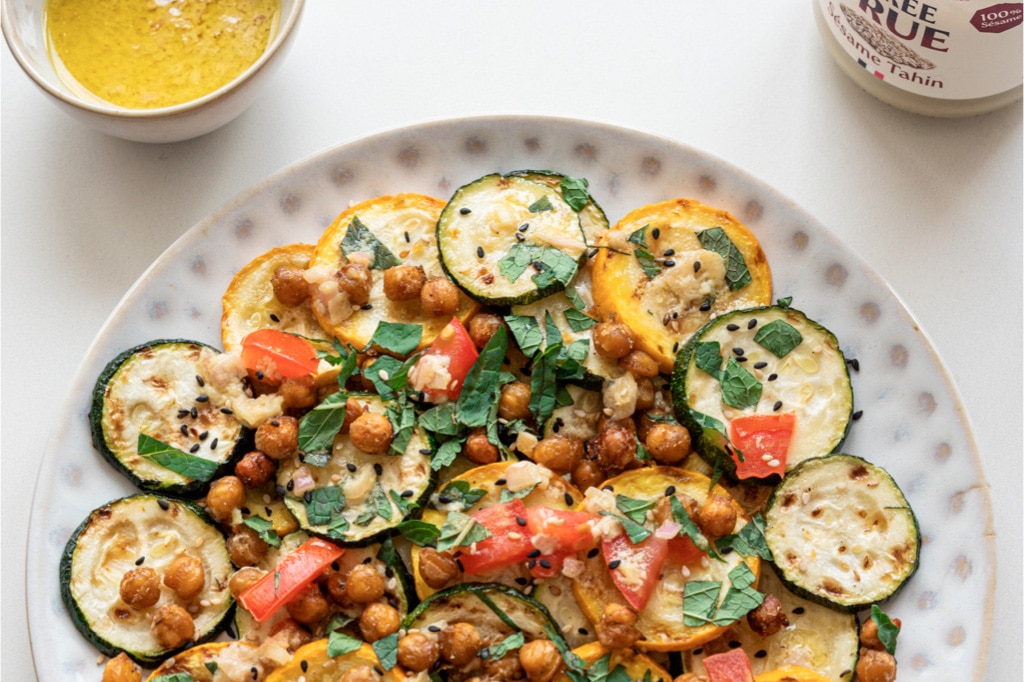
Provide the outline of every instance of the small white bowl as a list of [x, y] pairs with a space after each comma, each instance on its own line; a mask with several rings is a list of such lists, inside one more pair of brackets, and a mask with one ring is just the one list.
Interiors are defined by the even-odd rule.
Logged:
[[98, 99], [86, 99], [75, 93], [59, 79], [48, 54], [43, 17], [45, 0], [0, 0], [0, 24], [9, 48], [22, 68], [39, 87], [62, 110], [74, 118], [106, 134], [133, 141], [161, 143], [172, 142], [194, 138], [219, 128], [241, 114], [255, 99], [258, 93], [282, 61], [293, 40], [305, 0], [281, 0], [281, 13], [276, 32], [264, 53], [243, 73], [226, 85], [202, 97], [178, 105], [149, 109], [131, 109], [104, 102]]

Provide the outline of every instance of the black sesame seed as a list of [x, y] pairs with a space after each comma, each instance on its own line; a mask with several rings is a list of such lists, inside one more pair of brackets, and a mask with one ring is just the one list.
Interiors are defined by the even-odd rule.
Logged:
[[728, 644], [729, 647], [733, 649], [738, 648], [742, 645], [741, 644], [740, 642], [736, 640], [731, 640]]
[[404, 231], [403, 235], [405, 240], [407, 243], [411, 242], [411, 238], [409, 233], [408, 231]]
[[608, 568], [611, 570], [617, 569], [621, 563], [621, 560], [617, 559], [615, 559], [608, 563]]
[[726, 547], [720, 550], [719, 549], [720, 554], [725, 555], [730, 553], [734, 550], [733, 549], [732, 547]]
[[748, 321], [747, 325], [747, 329], [750, 330], [754, 328], [757, 324], [757, 318], [753, 318]]
[[197, 443], [190, 447], [189, 452], [194, 454], [195, 453], [200, 449], [200, 445], [201, 444]]
[[485, 252], [482, 246], [478, 246], [476, 250], [477, 256], [479, 258], [483, 258], [485, 254]]
[[373, 557], [368, 556], [363, 559], [361, 563], [365, 565], [365, 564], [369, 564], [373, 561]]
[[189, 430], [188, 426], [183, 424], [180, 428], [180, 432], [185, 436], [189, 436]]
[[672, 351], [673, 353], [677, 353], [679, 348], [679, 342], [678, 340], [673, 343]]
[[595, 547], [588, 551], [587, 557], [590, 558], [595, 558], [598, 554], [600, 550], [599, 549]]
[[383, 675], [384, 673], [383, 669], [378, 665], [375, 664], [373, 667], [374, 671], [379, 675]]
[[528, 562], [527, 567], [531, 570], [535, 567], [537, 563], [537, 559], [532, 559]]
[[651, 234], [652, 234], [653, 239], [659, 239], [660, 237], [660, 229], [656, 227], [656, 228], [653, 229]]
[[863, 411], [862, 410], [858, 410], [854, 412], [853, 412], [851, 416], [851, 419], [855, 421], [860, 419], [863, 415]]
[[399, 495], [403, 498], [410, 498], [415, 494], [413, 490], [405, 490]]
[[305, 659], [300, 662], [300, 666], [303, 673], [306, 673], [308, 670], [308, 663]]
[[467, 207], [463, 207], [458, 211], [463, 215], [467, 215], [471, 213], [471, 209]]
[[545, 559], [540, 559], [539, 562], [542, 568], [549, 569], [551, 568], [551, 564], [549, 560]]
[[213, 450], [217, 449], [219, 443], [219, 439], [215, 437], [211, 442], [210, 445], [210, 449]]
[[347, 470], [351, 473], [355, 473], [357, 471], [357, 467], [353, 462], [352, 464], [351, 462], [346, 464], [346, 466]]
[[423, 455], [428, 455], [432, 454], [432, 451], [428, 448], [420, 448], [419, 453]]
[[598, 254], [599, 249], [596, 248], [592, 249], [588, 252], [588, 258], [592, 258]]
[[189, 409], [179, 409], [177, 415], [179, 418], [183, 418], [189, 416], [191, 412]]
[[741, 356], [736, 358], [736, 361], [742, 363], [746, 362], [750, 359], [749, 358], [745, 356]]
[[541, 552], [539, 549], [534, 549], [526, 556], [529, 558], [535, 558], [540, 556]]
[[781, 400], [774, 402], [773, 409], [773, 411], [777, 411], [781, 409], [783, 404]]
[[204, 403], [208, 401], [209, 397], [206, 395], [200, 395], [195, 398], [196, 402]]
[[269, 420], [269, 423], [275, 428], [280, 426], [281, 423], [277, 418]]
[[312, 496], [311, 491], [307, 491], [303, 494], [303, 498], [304, 502], [308, 505], [312, 502]]
[[517, 577], [516, 579], [515, 577], [515, 582], [520, 585], [526, 585], [529, 583], [528, 579], [527, 579], [523, 577]]
[[448, 496], [444, 495], [440, 495], [437, 500], [442, 504], [448, 504], [452, 502], [452, 498]]
[[774, 381], [776, 380], [778, 376], [776, 373], [771, 373], [767, 378], [768, 381]]
[[742, 356], [745, 354], [745, 350], [743, 348], [735, 347], [732, 350], [733, 354], [737, 356]]
[[246, 506], [241, 506], [240, 511], [242, 514], [247, 516], [251, 514], [251, 510]]
[[269, 316], [271, 320], [272, 321], [276, 323], [280, 323], [280, 319], [276, 314], [272, 313]]
[[193, 406], [190, 411], [190, 417], [194, 419], [198, 417], [198, 409], [194, 406]]
[[664, 264], [665, 267], [670, 268], [675, 266], [675, 264], [674, 260], [665, 260], [663, 264]]
[[759, 361], [752, 366], [756, 369], [762, 369], [766, 367], [768, 363], [764, 361]]
[[847, 364], [855, 371], [859, 371], [860, 367], [859, 360], [855, 358], [847, 359]]
[[257, 668], [254, 666], [250, 668], [250, 675], [253, 680], [257, 680], [259, 676], [259, 672]]
[[283, 497], [285, 493], [285, 488], [279, 484], [275, 484], [274, 488], [275, 494], [279, 497]]
[[515, 518], [516, 522], [519, 526], [524, 527], [527, 525], [527, 520], [524, 518], [520, 516], [516, 516]]
[[294, 482], [293, 480], [289, 480], [285, 486], [287, 491], [289, 492], [293, 491], [294, 487]]
[[674, 485], [670, 485], [665, 489], [664, 494], [666, 497], [670, 497], [674, 495], [676, 491], [676, 489]]
[[204, 387], [205, 385], [204, 379], [199, 375], [196, 375], [195, 378], [197, 383], [200, 387]]
[[495, 480], [495, 485], [498, 486], [503, 486], [507, 484], [507, 479], [503, 478], [502, 478]]
[[799, 615], [803, 614], [805, 612], [805, 608], [801, 606], [798, 606], [792, 610], [792, 613]]
[[700, 305], [699, 310], [703, 312], [708, 312], [706, 311], [710, 310], [712, 304], [710, 300], [706, 300]]
[[702, 653], [703, 649], [701, 648], [695, 648], [692, 653], [699, 656]]
[[539, 261], [535, 260], [531, 262], [531, 266], [538, 272], [542, 271], [543, 267], [543, 264]]
[[603, 485], [602, 489], [610, 492], [614, 492], [614, 487], [609, 484], [604, 486]]
[[428, 631], [436, 633], [441, 631], [441, 627], [436, 625], [430, 625], [427, 627]]
[[199, 441], [205, 441], [208, 437], [210, 432], [206, 431], [202, 431], [198, 436]]
[[142, 565], [145, 560], [145, 556], [140, 556], [134, 563], [134, 565], [138, 566]]
[[390, 579], [394, 577], [395, 573], [393, 568], [389, 566], [385, 566], [385, 576]]
[[270, 507], [266, 506], [265, 505], [264, 510], [265, 514], [269, 517], [273, 514], [273, 512]]
[[767, 651], [763, 649], [759, 649], [759, 650], [755, 652], [754, 657], [757, 658], [765, 658], [767, 655]]
[[262, 371], [258, 371], [257, 370], [256, 375], [257, 380], [262, 380], [264, 376], [263, 372]]
[[572, 496], [569, 492], [565, 492], [563, 496], [566, 506], [573, 506], [575, 502]]
[[529, 223], [523, 223], [518, 227], [518, 231], [521, 232], [525, 232], [529, 227]]
[[666, 257], [670, 257], [675, 255], [675, 251], [673, 248], [669, 248], [664, 251], [663, 255]]
[[701, 267], [701, 262], [698, 260], [693, 262], [693, 269], [694, 273], [696, 273], [700, 271]]
[[229, 415], [233, 414], [233, 410], [227, 407], [223, 407], [219, 409], [222, 414]]
[[582, 627], [578, 628], [578, 633], [581, 635], [585, 636], [589, 634], [588, 630], [585, 628]]
[[520, 242], [524, 242], [525, 241], [525, 237], [522, 233], [516, 232], [515, 235], [516, 240]]
[[381, 476], [383, 473], [383, 468], [381, 464], [379, 463], [375, 463], [374, 465], [374, 469], [377, 476]]

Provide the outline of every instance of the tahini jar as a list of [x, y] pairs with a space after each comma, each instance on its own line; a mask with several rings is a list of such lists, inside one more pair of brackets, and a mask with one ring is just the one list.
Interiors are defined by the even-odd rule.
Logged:
[[919, 114], [948, 117], [973, 115], [991, 111], [1021, 99], [1024, 74], [1024, 2], [999, 2], [995, 0], [812, 0], [817, 23], [830, 53], [843, 71], [865, 90], [888, 104]]

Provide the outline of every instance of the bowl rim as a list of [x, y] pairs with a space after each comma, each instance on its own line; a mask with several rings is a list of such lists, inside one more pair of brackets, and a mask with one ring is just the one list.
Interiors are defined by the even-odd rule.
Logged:
[[294, 31], [303, 12], [305, 0], [292, 0], [291, 11], [283, 16], [273, 40], [253, 63], [235, 78], [217, 89], [197, 98], [177, 104], [163, 107], [134, 109], [106, 103], [84, 100], [52, 84], [50, 80], [30, 63], [13, 21], [10, 8], [11, 0], [0, 0], [0, 29], [12, 54], [22, 69], [42, 90], [63, 103], [90, 113], [127, 119], [139, 119], [148, 120], [170, 118], [194, 111], [224, 98], [253, 78], [266, 66], [281, 49]]

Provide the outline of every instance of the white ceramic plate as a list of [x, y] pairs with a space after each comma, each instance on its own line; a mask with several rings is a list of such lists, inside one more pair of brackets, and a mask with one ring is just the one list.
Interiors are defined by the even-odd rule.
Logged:
[[923, 540], [920, 570], [886, 610], [904, 621], [898, 649], [899, 680], [982, 680], [994, 595], [994, 536], [988, 492], [978, 454], [955, 386], [918, 324], [883, 280], [823, 226], [765, 184], [715, 158], [675, 142], [632, 131], [581, 121], [528, 117], [496, 117], [441, 122], [389, 132], [338, 146], [283, 170], [238, 197], [186, 233], [153, 264], [119, 304], [84, 359], [62, 412], [54, 419], [33, 502], [28, 546], [27, 587], [32, 647], [39, 680], [100, 680], [96, 651], [76, 632], [59, 598], [57, 571], [60, 554], [71, 532], [91, 510], [134, 489], [91, 448], [87, 416], [93, 382], [104, 364], [123, 348], [157, 338], [185, 337], [220, 345], [221, 295], [236, 270], [271, 246], [297, 242], [313, 243], [334, 217], [351, 203], [386, 193], [412, 191], [448, 198], [457, 187], [488, 172], [548, 168], [590, 180], [591, 192], [613, 223], [633, 207], [675, 197], [690, 197], [731, 212], [755, 232], [770, 260], [777, 297], [793, 296], [793, 305], [835, 332], [848, 358], [858, 359], [860, 370], [853, 373], [856, 407], [864, 416], [855, 422], [844, 450], [886, 467], [901, 486], [919, 518]]

